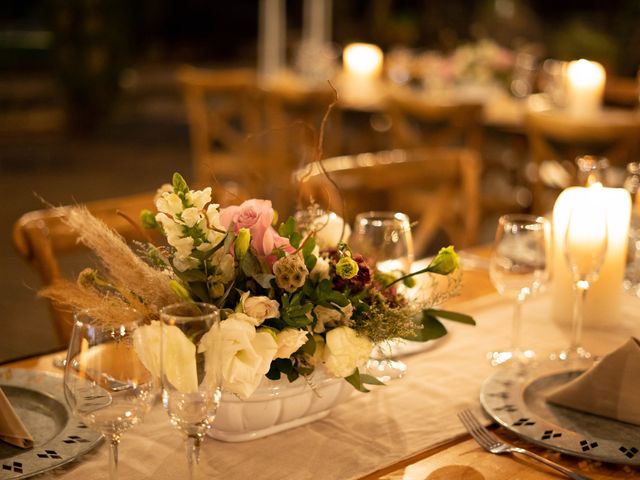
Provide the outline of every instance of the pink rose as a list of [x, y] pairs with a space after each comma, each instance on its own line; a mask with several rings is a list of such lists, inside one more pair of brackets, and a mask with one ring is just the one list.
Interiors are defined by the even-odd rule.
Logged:
[[251, 245], [257, 254], [264, 257], [270, 255], [275, 248], [284, 248], [286, 252], [293, 251], [287, 238], [282, 237], [275, 231], [271, 225], [274, 217], [274, 213], [271, 201], [256, 199], [251, 199], [244, 202], [239, 206], [232, 206], [224, 208], [220, 210], [220, 221], [223, 226], [228, 227], [233, 223], [236, 234], [240, 228], [248, 228], [251, 234]]

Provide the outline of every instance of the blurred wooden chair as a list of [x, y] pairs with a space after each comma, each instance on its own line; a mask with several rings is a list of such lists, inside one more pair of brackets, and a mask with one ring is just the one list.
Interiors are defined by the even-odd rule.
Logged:
[[424, 255], [439, 230], [443, 230], [457, 247], [462, 248], [474, 245], [477, 238], [480, 216], [480, 187], [481, 161], [478, 153], [471, 149], [455, 148], [419, 148], [405, 150], [401, 149], [330, 158], [322, 161], [323, 170], [316, 162], [295, 173], [295, 177], [300, 183], [303, 194], [311, 197], [324, 208], [339, 213], [351, 223], [357, 213], [372, 210], [392, 210], [407, 213], [412, 220], [419, 222], [413, 232], [416, 255]]
[[[64, 206], [33, 211], [23, 214], [13, 226], [13, 244], [18, 254], [38, 272], [43, 287], [51, 284], [56, 280], [64, 277], [60, 260], [64, 257], [86, 249], [77, 242], [77, 233], [62, 221], [72, 207]], [[85, 203], [89, 211], [127, 239], [145, 240], [140, 230], [135, 227], [117, 212], [121, 212], [137, 222], [141, 210], [153, 208], [153, 194], [149, 193], [114, 199]], [[50, 303], [50, 309], [55, 329], [59, 339], [64, 345], [68, 342], [72, 326], [72, 314]]]
[[397, 92], [391, 95], [388, 100], [387, 110], [391, 120], [391, 127], [390, 131], [392, 144], [395, 148], [436, 147], [448, 147], [452, 146], [472, 148], [479, 152], [483, 149], [483, 106], [480, 102], [466, 101], [441, 101], [434, 99], [428, 99], [415, 94]]
[[264, 151], [260, 134], [263, 127], [261, 106], [255, 71], [250, 69], [222, 70], [197, 68], [190, 66], [183, 66], [177, 72], [178, 80], [182, 88], [188, 116], [190, 132], [194, 180], [196, 184], [220, 185], [229, 198], [220, 200], [222, 204], [234, 202], [259, 195], [261, 186], [264, 182], [263, 174], [266, 161], [262, 156]]
[[[573, 171], [575, 158], [584, 155], [606, 156], [612, 166], [624, 167], [628, 162], [637, 161], [640, 145], [640, 113], [633, 111], [614, 109], [605, 109], [592, 117], [576, 117], [564, 111], [554, 110], [528, 111], [525, 118], [525, 127], [531, 153], [536, 169], [532, 184], [533, 211], [537, 213], [545, 213], [545, 209], [549, 208], [552, 198], [546, 198], [545, 185], [553, 182], [545, 181], [545, 171], [562, 171], [562, 164], [566, 171], [565, 176], [570, 178]], [[557, 184], [561, 188], [568, 186]], [[554, 170], [553, 165], [558, 166]]]

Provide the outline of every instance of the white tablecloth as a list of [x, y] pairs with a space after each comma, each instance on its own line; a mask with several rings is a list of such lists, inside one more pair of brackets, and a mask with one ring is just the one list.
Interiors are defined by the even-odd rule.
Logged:
[[[304, 479], [343, 480], [360, 477], [465, 434], [455, 415], [460, 409], [470, 406], [479, 410], [478, 397], [482, 381], [494, 371], [485, 359], [487, 350], [508, 345], [512, 305], [494, 294], [459, 306], [455, 309], [475, 316], [478, 326], [472, 327], [449, 323], [450, 335], [426, 351], [404, 358], [409, 368], [406, 377], [366, 394], [354, 393], [350, 400], [334, 409], [325, 419], [266, 438], [244, 443], [230, 444], [208, 439], [202, 447], [200, 469], [203, 477], [230, 480]], [[181, 437], [170, 425], [166, 414], [158, 405], [141, 425], [124, 434], [120, 451], [120, 479], [183, 479], [186, 475], [186, 459]], [[568, 330], [549, 321], [549, 297], [543, 296], [525, 303], [523, 339], [537, 351], [546, 353], [567, 346]], [[617, 329], [585, 331], [584, 345], [596, 354], [604, 354], [620, 345], [631, 335], [640, 335], [640, 300], [625, 296], [623, 311], [626, 319]], [[41, 477], [73, 479], [107, 478], [108, 448], [103, 445], [79, 461]]]

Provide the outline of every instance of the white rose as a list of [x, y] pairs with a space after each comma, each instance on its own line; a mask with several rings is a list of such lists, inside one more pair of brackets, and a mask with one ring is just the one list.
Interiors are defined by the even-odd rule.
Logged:
[[344, 231], [344, 235], [341, 236], [343, 229], [344, 220], [334, 212], [322, 215], [316, 218], [313, 225], [316, 230], [316, 234], [315, 238], [317, 243], [321, 249], [335, 247], [341, 242], [347, 242], [351, 232], [349, 225], [345, 225]]
[[164, 350], [164, 374], [171, 384], [182, 393], [193, 393], [198, 391], [198, 385], [196, 365], [196, 347], [177, 326], [169, 325], [163, 325], [158, 321], [154, 321], [149, 325], [139, 327], [133, 334], [133, 345], [135, 350], [144, 366], [156, 377], [160, 377], [161, 373], [160, 361], [161, 351], [160, 346], [162, 342]]
[[234, 318], [246, 322], [254, 327], [260, 326], [259, 325], [263, 322], [257, 318], [253, 317], [242, 312], [235, 312], [229, 318], [233, 317]]
[[181, 218], [185, 225], [190, 228], [194, 227], [202, 219], [202, 215], [199, 209], [193, 207], [189, 207], [184, 210], [181, 214]]
[[291, 328], [285, 328], [277, 334], [276, 338], [278, 349], [275, 355], [275, 358], [288, 358], [302, 346], [307, 342], [307, 332], [303, 330]]
[[236, 394], [245, 401], [256, 390], [264, 375], [268, 372], [271, 363], [278, 348], [275, 340], [270, 332], [256, 332], [255, 327], [245, 320], [243, 315], [234, 313], [220, 323], [219, 328], [210, 330], [201, 340], [199, 350], [205, 352], [205, 368], [208, 375], [213, 378], [220, 372], [222, 376], [223, 388]]
[[172, 192], [164, 192], [156, 201], [156, 207], [159, 212], [163, 212], [171, 215], [175, 215], [183, 211], [183, 206], [182, 201], [178, 195]]
[[353, 307], [351, 303], [348, 303], [347, 306], [341, 308], [336, 306], [335, 308], [325, 307], [320, 305], [316, 306], [313, 310], [316, 316], [317, 320], [314, 330], [315, 333], [323, 333], [328, 327], [330, 328], [343, 325], [351, 318], [353, 311]]
[[258, 319], [260, 323], [269, 318], [279, 318], [280, 314], [279, 309], [280, 305], [276, 300], [272, 300], [265, 296], [249, 296], [249, 292], [244, 292], [241, 297], [240, 301], [243, 312], [250, 316]]
[[191, 191], [187, 192], [186, 197], [187, 201], [197, 209], [202, 210], [207, 203], [211, 202], [212, 191], [211, 187], [207, 187], [202, 190]]
[[321, 257], [318, 257], [315, 265], [309, 275], [311, 279], [317, 282], [329, 278], [330, 266], [328, 261]]
[[324, 351], [324, 361], [326, 366], [330, 373], [337, 377], [346, 377], [352, 374], [356, 368], [365, 363], [369, 358], [372, 347], [372, 342], [366, 337], [360, 336], [352, 329], [343, 325], [330, 331], [326, 335], [326, 343]]

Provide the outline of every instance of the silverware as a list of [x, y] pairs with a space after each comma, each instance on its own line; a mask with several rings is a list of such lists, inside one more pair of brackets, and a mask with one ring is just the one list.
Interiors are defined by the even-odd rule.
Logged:
[[522, 448], [512, 446], [503, 442], [491, 432], [481, 425], [474, 415], [470, 411], [465, 409], [458, 413], [458, 417], [466, 429], [481, 447], [493, 454], [518, 453], [522, 454], [539, 461], [552, 468], [575, 480], [592, 480], [591, 478], [574, 472], [541, 456]]

